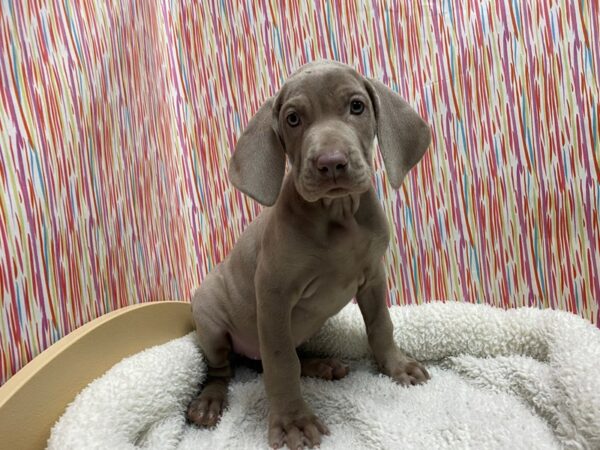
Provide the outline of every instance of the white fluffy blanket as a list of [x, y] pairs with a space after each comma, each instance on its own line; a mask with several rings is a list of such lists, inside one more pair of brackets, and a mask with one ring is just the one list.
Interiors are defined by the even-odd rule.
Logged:
[[[405, 388], [378, 374], [371, 358], [361, 317], [356, 305], [351, 304], [328, 322], [320, 334], [306, 345], [309, 349], [346, 359], [352, 371], [345, 379], [337, 381], [302, 379], [302, 388], [306, 400], [331, 429], [331, 435], [324, 438], [321, 449], [497, 449], [550, 449], [555, 448], [600, 449], [600, 331], [584, 320], [567, 313], [548, 310], [522, 309], [505, 311], [486, 306], [455, 303], [434, 303], [412, 307], [393, 307], [391, 311], [397, 341], [410, 355], [427, 362], [432, 378], [426, 385]], [[215, 430], [200, 430], [185, 423], [185, 409], [204, 377], [205, 364], [192, 334], [125, 359], [81, 392], [54, 427], [47, 447], [51, 449], [208, 449], [267, 448], [267, 404], [261, 376], [249, 370], [240, 370], [230, 388], [230, 404]]]

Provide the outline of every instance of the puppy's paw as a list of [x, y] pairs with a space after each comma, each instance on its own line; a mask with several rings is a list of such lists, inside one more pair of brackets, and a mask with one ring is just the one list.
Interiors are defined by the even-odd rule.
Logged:
[[220, 383], [209, 383], [203, 389], [196, 399], [193, 400], [188, 407], [187, 413], [187, 417], [190, 422], [195, 424], [200, 427], [209, 428], [216, 426], [220, 419], [226, 405], [227, 395], [227, 385]]
[[272, 410], [269, 415], [269, 426], [268, 435], [269, 445], [275, 449], [283, 447], [285, 444], [290, 449], [296, 450], [306, 447], [312, 448], [320, 446], [321, 440], [321, 435], [329, 435], [329, 430], [318, 417], [316, 417], [308, 407], [302, 402], [301, 406], [297, 408], [286, 408], [283, 410]]
[[395, 362], [388, 364], [385, 373], [398, 383], [405, 386], [421, 384], [430, 379], [430, 375], [424, 366], [420, 362], [405, 356], [403, 357], [399, 357]]
[[349, 371], [349, 367], [341, 361], [335, 358], [301, 358], [301, 376], [321, 378], [327, 380], [338, 380], [345, 377]]

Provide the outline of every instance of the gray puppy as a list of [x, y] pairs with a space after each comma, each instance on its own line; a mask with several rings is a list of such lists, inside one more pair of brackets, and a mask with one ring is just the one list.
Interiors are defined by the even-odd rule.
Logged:
[[[262, 361], [265, 387], [270, 406], [268, 432], [269, 445], [277, 448], [286, 444], [291, 448], [318, 445], [328, 429], [301, 397], [300, 375], [337, 379], [346, 375], [349, 368], [336, 359], [300, 358], [296, 348], [316, 333], [325, 322], [355, 296], [365, 321], [370, 347], [381, 371], [403, 385], [422, 383], [430, 377], [425, 368], [402, 352], [393, 340], [393, 328], [386, 302], [386, 277], [382, 260], [389, 241], [387, 221], [372, 186], [374, 140], [377, 135], [389, 181], [394, 188], [399, 188], [406, 174], [422, 157], [430, 142], [430, 128], [397, 94], [379, 82], [365, 78], [348, 66], [333, 61], [307, 64], [291, 76], [275, 97], [266, 101], [249, 123], [239, 140], [229, 166], [230, 180], [238, 189], [268, 207], [246, 229], [227, 258], [210, 274], [193, 294], [192, 306], [198, 337], [208, 365], [207, 378], [199, 395], [189, 406], [188, 419], [201, 426], [215, 426], [226, 402], [227, 385], [232, 373], [230, 358], [231, 352]], [[284, 178], [286, 155], [291, 165], [290, 173]]]

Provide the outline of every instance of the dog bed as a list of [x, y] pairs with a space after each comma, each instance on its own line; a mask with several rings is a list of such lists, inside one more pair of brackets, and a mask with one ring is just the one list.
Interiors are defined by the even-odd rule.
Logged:
[[[308, 350], [341, 358], [350, 364], [350, 375], [337, 381], [302, 378], [303, 396], [331, 430], [331, 435], [323, 438], [321, 449], [466, 448], [545, 448], [600, 449], [600, 331], [584, 320], [566, 312], [524, 308], [505, 311], [487, 306], [456, 303], [431, 303], [426, 305], [391, 308], [396, 340], [406, 352], [427, 363], [432, 379], [424, 385], [406, 388], [379, 374], [371, 358], [360, 313], [356, 304], [350, 304], [328, 322], [317, 336], [305, 345]], [[246, 369], [238, 369], [230, 388], [229, 406], [215, 430], [203, 430], [186, 423], [185, 411], [205, 373], [205, 364], [193, 333], [124, 359], [81, 392], [54, 426], [48, 444], [48, 449], [198, 449], [267, 448], [267, 404], [261, 375]]]

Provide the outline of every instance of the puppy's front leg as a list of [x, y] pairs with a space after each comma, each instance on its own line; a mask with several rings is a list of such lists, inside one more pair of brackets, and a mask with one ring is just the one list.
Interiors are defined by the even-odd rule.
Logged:
[[329, 434], [327, 427], [316, 417], [302, 398], [300, 390], [300, 374], [301, 370], [292, 335], [291, 316], [293, 302], [288, 292], [273, 285], [275, 281], [269, 277], [257, 276], [255, 282], [257, 298], [257, 313], [259, 338], [265, 388], [270, 406], [268, 432], [269, 445], [274, 448], [279, 448], [287, 444], [290, 449], [319, 446], [322, 434]]
[[362, 285], [357, 294], [357, 301], [365, 322], [369, 343], [377, 363], [383, 373], [389, 376], [402, 385], [415, 385], [427, 381], [430, 377], [424, 366], [419, 362], [409, 357], [398, 347], [393, 338], [393, 327], [386, 301], [386, 281], [383, 263], [380, 263], [374, 275]]

